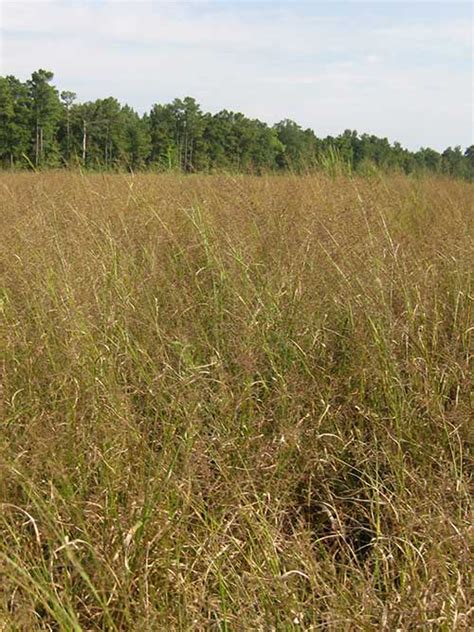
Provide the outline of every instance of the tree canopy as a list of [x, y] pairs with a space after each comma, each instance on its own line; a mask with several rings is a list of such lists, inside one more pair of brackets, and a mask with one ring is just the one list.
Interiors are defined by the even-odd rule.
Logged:
[[349, 129], [334, 137], [318, 138], [312, 129], [304, 129], [296, 122], [286, 119], [272, 126], [238, 112], [223, 110], [214, 114], [204, 112], [194, 98], [176, 99], [167, 104], [154, 104], [148, 113], [141, 115], [112, 96], [79, 104], [75, 92], [57, 90], [52, 83], [54, 76], [50, 70], [38, 69], [25, 83], [13, 76], [0, 77], [0, 165], [4, 168], [40, 168], [78, 165], [91, 169], [129, 169], [178, 170], [186, 172], [229, 170], [234, 172], [257, 173], [282, 170], [301, 172], [319, 168], [365, 173], [375, 169], [399, 170], [405, 173], [430, 172], [474, 180], [474, 147], [448, 147], [442, 153], [426, 147], [414, 152], [404, 148], [397, 142], [391, 144], [387, 139]]

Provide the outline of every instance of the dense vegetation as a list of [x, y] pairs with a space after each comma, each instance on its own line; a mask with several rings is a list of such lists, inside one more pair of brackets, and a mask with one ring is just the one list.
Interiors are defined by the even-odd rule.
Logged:
[[336, 137], [318, 138], [311, 129], [303, 129], [294, 121], [284, 120], [272, 127], [263, 122], [226, 110], [213, 114], [203, 112], [193, 98], [177, 99], [166, 105], [155, 104], [149, 112], [140, 117], [130, 106], [123, 106], [113, 97], [80, 104], [76, 102], [76, 95], [68, 90], [60, 93], [51, 83], [54, 73], [38, 69], [25, 84], [13, 76], [0, 77], [0, 164], [6, 167], [31, 168], [79, 165], [94, 169], [129, 169], [180, 170], [188, 172], [226, 171], [256, 173], [289, 169], [296, 172], [322, 167], [346, 171], [371, 172], [374, 167], [385, 170], [396, 169], [408, 174], [423, 171], [446, 174], [474, 180], [474, 145], [462, 152], [460, 147], [448, 148], [442, 154], [428, 147], [411, 153], [396, 142], [392, 145], [387, 139], [348, 130]]
[[[372, 177], [195, 175], [89, 174], [56, 170], [48, 173], [0, 173], [0, 228], [2, 391], [0, 448], [0, 628], [7, 630], [141, 630], [345, 630], [472, 630], [469, 479], [473, 467], [469, 447], [473, 405], [473, 184], [443, 177], [411, 178], [397, 174]], [[55, 127], [39, 132], [45, 161], [55, 140]], [[111, 139], [107, 155], [114, 161], [116, 146]]]

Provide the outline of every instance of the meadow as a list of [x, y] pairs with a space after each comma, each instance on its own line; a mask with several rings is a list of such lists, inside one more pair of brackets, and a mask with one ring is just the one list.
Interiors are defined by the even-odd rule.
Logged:
[[187, 630], [468, 630], [472, 624], [470, 473], [473, 406], [473, 321], [474, 185], [441, 177], [293, 175], [250, 177], [57, 173], [0, 173], [1, 374], [0, 495], [0, 631]]

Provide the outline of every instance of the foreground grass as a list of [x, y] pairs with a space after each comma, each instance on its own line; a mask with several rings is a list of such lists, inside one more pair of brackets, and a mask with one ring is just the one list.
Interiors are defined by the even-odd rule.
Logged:
[[472, 185], [445, 180], [292, 178], [124, 176], [86, 176], [49, 173], [0, 176], [0, 223], [3, 401], [0, 443], [0, 629], [11, 630], [323, 630], [468, 629], [472, 620], [469, 568], [469, 420], [472, 413], [473, 239]]

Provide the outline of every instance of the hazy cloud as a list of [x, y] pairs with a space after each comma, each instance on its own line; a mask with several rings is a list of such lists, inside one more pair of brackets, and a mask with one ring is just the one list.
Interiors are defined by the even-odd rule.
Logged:
[[81, 100], [113, 95], [144, 112], [154, 101], [162, 102], [191, 93], [211, 112], [227, 106], [273, 123], [287, 116], [315, 129], [318, 134], [337, 133], [348, 127], [391, 137], [411, 147], [426, 145], [468, 144], [472, 142], [472, 104], [471, 81], [472, 27], [469, 5], [461, 3], [333, 3], [167, 2], [67, 1], [47, 0], [5, 2], [1, 3], [0, 73], [14, 74], [24, 79], [38, 66], [53, 70], [58, 88], [76, 90]]

